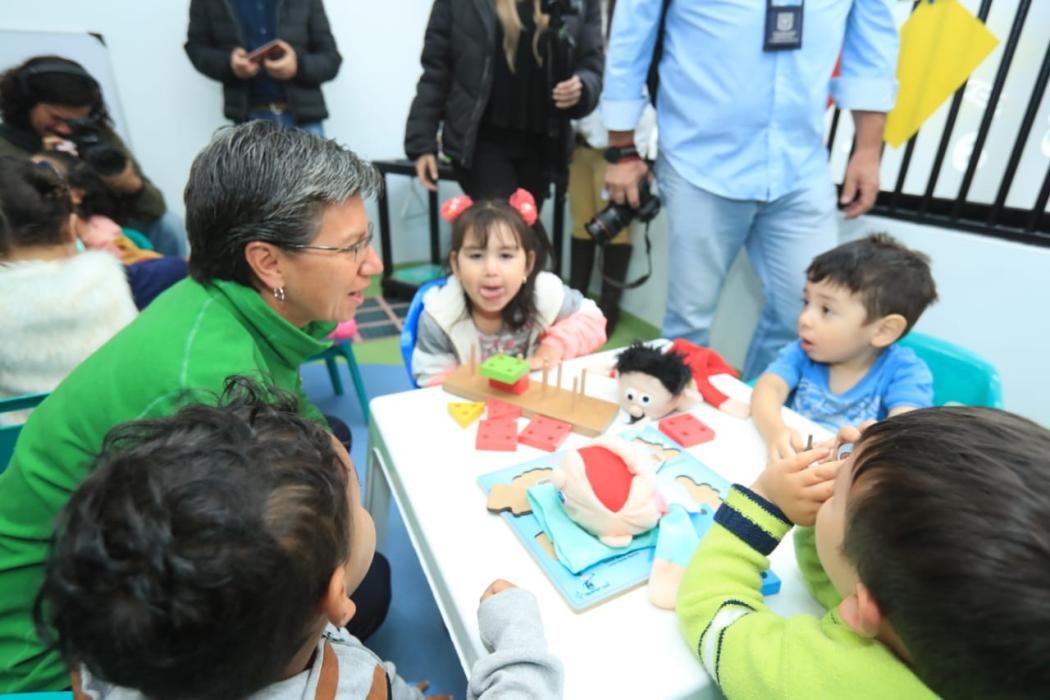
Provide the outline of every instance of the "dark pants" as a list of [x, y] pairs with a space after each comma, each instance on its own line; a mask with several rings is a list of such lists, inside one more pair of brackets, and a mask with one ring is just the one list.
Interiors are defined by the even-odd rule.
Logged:
[[549, 192], [550, 182], [545, 164], [547, 150], [546, 139], [540, 135], [529, 135], [511, 140], [490, 138], [483, 133], [477, 139], [472, 165], [468, 170], [453, 160], [455, 176], [465, 193], [474, 199], [507, 199], [519, 186], [533, 195], [539, 209]]
[[[376, 552], [371, 567], [357, 590], [350, 597], [356, 608], [356, 613], [347, 625], [347, 630], [361, 641], [365, 640], [379, 628], [385, 619], [391, 602], [391, 576], [389, 563], [381, 553]], [[333, 434], [344, 446], [349, 454], [352, 444], [352, 435], [349, 427], [343, 420], [331, 415], [324, 415]]]

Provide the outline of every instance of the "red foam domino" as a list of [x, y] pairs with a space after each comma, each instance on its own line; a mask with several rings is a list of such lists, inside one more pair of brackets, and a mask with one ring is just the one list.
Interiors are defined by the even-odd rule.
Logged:
[[658, 425], [659, 429], [682, 447], [689, 447], [706, 442], [714, 438], [715, 434], [711, 428], [689, 413], [685, 413], [661, 420]]
[[486, 419], [478, 422], [475, 448], [479, 450], [498, 451], [517, 451], [517, 426], [513, 420], [503, 419], [492, 420]]
[[518, 438], [519, 442], [539, 449], [553, 452], [562, 444], [573, 428], [570, 424], [537, 414], [525, 428]]
[[521, 407], [493, 398], [489, 398], [486, 403], [487, 411], [486, 416], [487, 420], [502, 419], [514, 420], [521, 416], [522, 412]]
[[530, 377], [527, 373], [526, 375], [513, 384], [504, 383], [493, 379], [489, 379], [489, 383], [492, 388], [509, 393], [520, 395], [528, 389]]

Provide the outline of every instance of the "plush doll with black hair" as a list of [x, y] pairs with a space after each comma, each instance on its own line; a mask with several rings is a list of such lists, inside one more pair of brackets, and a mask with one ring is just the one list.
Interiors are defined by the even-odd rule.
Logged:
[[644, 418], [657, 420], [677, 410], [686, 410], [704, 400], [730, 415], [745, 419], [750, 413], [749, 405], [729, 397], [717, 390], [708, 379], [711, 375], [725, 373], [737, 376], [736, 371], [713, 350], [701, 347], [682, 339], [674, 340], [666, 352], [635, 342], [619, 354], [615, 367], [618, 373], [618, 393], [620, 406], [630, 415], [632, 423]]

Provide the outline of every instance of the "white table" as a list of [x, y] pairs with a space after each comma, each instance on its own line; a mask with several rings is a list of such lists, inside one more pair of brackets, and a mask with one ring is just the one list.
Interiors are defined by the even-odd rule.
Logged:
[[[521, 444], [516, 452], [477, 451], [474, 447], [476, 424], [462, 430], [447, 413], [447, 403], [461, 400], [436, 387], [380, 397], [372, 401], [365, 503], [375, 518], [378, 544], [381, 548], [391, 496], [397, 503], [466, 675], [475, 661], [486, 653], [477, 630], [476, 615], [480, 594], [493, 579], [504, 578], [531, 591], [537, 596], [549, 644], [565, 665], [565, 698], [623, 698], [638, 699], [719, 697], [719, 693], [681, 637], [674, 613], [651, 606], [643, 586], [579, 614], [572, 611], [501, 517], [486, 511], [485, 496], [477, 483], [478, 476], [541, 456], [543, 452]], [[733, 482], [750, 484], [765, 465], [765, 448], [751, 420], [740, 421], [704, 404], [691, 411], [716, 431], [716, 440], [689, 449], [695, 456]], [[772, 568], [782, 580], [782, 591], [766, 600], [778, 614], [823, 613], [807, 592], [794, 559], [793, 542], [789, 536], [772, 555]], [[587, 368], [586, 394], [615, 401], [616, 381], [591, 370], [611, 363], [612, 353], [603, 353], [564, 363], [563, 385], [568, 387], [581, 368]], [[731, 397], [747, 400], [751, 388], [727, 375], [716, 376], [712, 382]], [[825, 437], [828, 433], [794, 413], [784, 411], [787, 422], [804, 434]], [[584, 446], [591, 439], [572, 433], [562, 449]], [[628, 428], [623, 412], [609, 430], [618, 433]], [[528, 422], [522, 417], [519, 430]]]

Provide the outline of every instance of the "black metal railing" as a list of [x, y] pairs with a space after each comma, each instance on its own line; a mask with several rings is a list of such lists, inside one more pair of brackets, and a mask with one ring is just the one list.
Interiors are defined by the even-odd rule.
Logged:
[[[997, 112], [1032, 5], [1032, 0], [1014, 0], [1016, 7], [974, 139], [957, 191], [953, 196], [935, 195], [949, 149], [960, 138], [955, 129], [969, 81], [964, 82], [951, 98], [923, 188], [908, 188], [906, 182], [910, 172], [914, 182], [913, 157], [920, 134], [929, 137], [933, 118], [906, 142], [895, 178], [892, 189], [883, 189], [877, 198], [872, 214], [924, 224], [957, 229], [1050, 247], [1050, 215], [1046, 210], [1050, 189], [1050, 157], [1037, 158], [1036, 170], [1041, 168], [1042, 184], [1031, 203], [1008, 200], [1040, 110], [1044, 104], [1050, 72], [1050, 31], [1037, 20], [1029, 29], [1029, 38], [1042, 52], [1042, 61], [1031, 85], [1026, 107], [1016, 129], [1009, 155], [1005, 162], [994, 198], [975, 196], [971, 190], [986, 147], [994, 118], [1011, 116]], [[840, 111], [836, 108], [831, 118], [827, 138], [829, 153], [833, 153], [839, 133]], [[975, 14], [983, 22], [987, 22], [994, 0], [982, 0]]]

